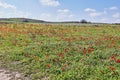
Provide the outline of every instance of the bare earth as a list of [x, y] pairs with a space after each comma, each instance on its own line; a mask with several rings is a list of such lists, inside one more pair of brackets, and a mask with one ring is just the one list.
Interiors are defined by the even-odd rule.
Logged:
[[0, 80], [32, 80], [30, 79], [25, 77], [21, 74], [17, 72], [10, 72], [9, 70], [1, 69], [0, 70]]

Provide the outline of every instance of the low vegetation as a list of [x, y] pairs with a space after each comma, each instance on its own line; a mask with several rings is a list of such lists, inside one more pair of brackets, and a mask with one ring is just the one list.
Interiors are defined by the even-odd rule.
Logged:
[[60, 25], [54, 24], [53, 25], [47, 24], [17, 24], [12, 23], [8, 24], [0, 24], [0, 66], [11, 70], [18, 71], [22, 73], [26, 76], [31, 78], [33, 80], [42, 80], [46, 79], [53, 80], [119, 80], [120, 78], [120, 29], [119, 25], [106, 25], [102, 24], [98, 25], [66, 25], [58, 24]]

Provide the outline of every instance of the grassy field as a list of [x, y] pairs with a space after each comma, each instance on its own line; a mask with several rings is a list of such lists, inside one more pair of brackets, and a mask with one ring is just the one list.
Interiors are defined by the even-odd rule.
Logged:
[[109, 25], [105, 24], [95, 25], [66, 25], [58, 24], [60, 25], [40, 24], [16, 24], [10, 23], [12, 24], [0, 24], [0, 67], [2, 68], [6, 68], [14, 71], [18, 71], [22, 73], [24, 73], [25, 76], [29, 77], [33, 80], [46, 80], [44, 79], [51, 80], [120, 80], [120, 25]]

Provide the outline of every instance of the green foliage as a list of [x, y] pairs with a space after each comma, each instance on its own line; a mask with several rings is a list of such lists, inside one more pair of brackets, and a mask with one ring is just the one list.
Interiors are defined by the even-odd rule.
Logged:
[[29, 77], [33, 80], [41, 79], [58, 80], [119, 80], [120, 78], [120, 71], [119, 67], [120, 63], [119, 64], [120, 54], [120, 30], [119, 26], [107, 25], [98, 25], [101, 27], [97, 27], [93, 25], [80, 25], [82, 26], [76, 25], [77, 26], [72, 25], [68, 26], [69, 25], [61, 25], [31, 24], [2, 24], [0, 27], [0, 63], [5, 65], [0, 65], [2, 67], [6, 67], [12, 70], [16, 70], [22, 73], [24, 73], [25, 76]]

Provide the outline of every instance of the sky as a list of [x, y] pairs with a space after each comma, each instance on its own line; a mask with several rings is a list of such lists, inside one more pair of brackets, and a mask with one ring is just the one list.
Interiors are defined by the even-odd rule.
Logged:
[[110, 23], [120, 23], [120, 0], [0, 0], [0, 18], [29, 18], [42, 20], [49, 21], [79, 21], [83, 19], [84, 19], [91, 22], [95, 22]]

